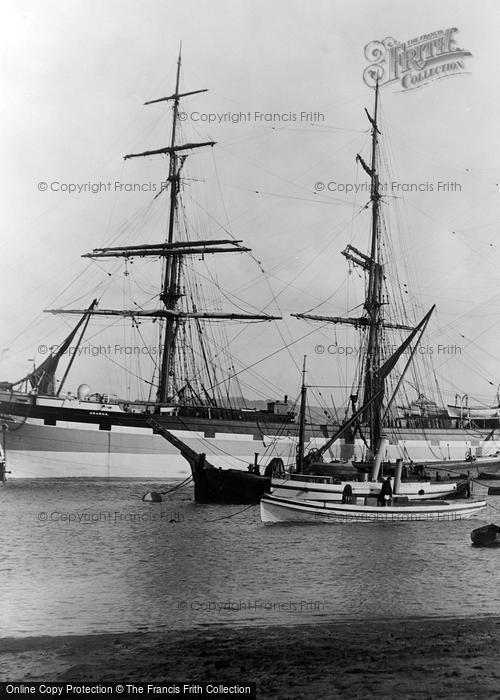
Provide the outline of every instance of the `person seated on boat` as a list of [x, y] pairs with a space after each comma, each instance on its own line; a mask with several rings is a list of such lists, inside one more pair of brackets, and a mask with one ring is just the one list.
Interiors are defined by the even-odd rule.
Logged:
[[352, 488], [350, 484], [346, 484], [343, 490], [342, 497], [342, 504], [352, 504], [353, 502], [353, 493]]
[[264, 476], [270, 478], [270, 477], [283, 478], [285, 477], [285, 472], [283, 460], [279, 457], [273, 457], [269, 463], [266, 467], [264, 472]]
[[392, 477], [388, 476], [386, 480], [383, 482], [379, 496], [379, 504], [383, 507], [390, 504], [391, 499], [392, 501], [392, 486], [391, 481]]

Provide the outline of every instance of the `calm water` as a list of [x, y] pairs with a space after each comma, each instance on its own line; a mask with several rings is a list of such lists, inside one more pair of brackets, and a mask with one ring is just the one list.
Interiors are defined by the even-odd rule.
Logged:
[[500, 549], [477, 549], [470, 546], [470, 531], [484, 522], [500, 521], [500, 497], [489, 497], [492, 506], [481, 519], [451, 523], [299, 525], [262, 526], [258, 507], [195, 505], [190, 488], [174, 493], [162, 504], [143, 503], [139, 497], [148, 490], [166, 486], [134, 480], [49, 479], [45, 480], [13, 480], [0, 487], [0, 631], [5, 636], [194, 628], [198, 626], [291, 624], [363, 617], [483, 615], [500, 612]]

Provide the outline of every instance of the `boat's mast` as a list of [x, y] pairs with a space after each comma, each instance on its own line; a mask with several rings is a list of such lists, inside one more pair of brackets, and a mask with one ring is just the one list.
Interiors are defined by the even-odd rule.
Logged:
[[[239, 252], [250, 252], [250, 248], [240, 245], [242, 241], [234, 239], [175, 240], [175, 233], [181, 170], [187, 155], [183, 152], [215, 145], [215, 141], [177, 143], [176, 135], [179, 115], [179, 103], [181, 98], [206, 92], [207, 88], [180, 93], [181, 48], [177, 64], [175, 92], [171, 95], [147, 101], [145, 106], [167, 101], [173, 101], [173, 115], [170, 142], [169, 146], [125, 155], [124, 159], [162, 155], [169, 155], [170, 205], [166, 240], [159, 243], [98, 248], [83, 256], [91, 259], [115, 257], [128, 259], [134, 257], [151, 257], [164, 259], [164, 273], [159, 296], [164, 308], [155, 309], [96, 309], [94, 304], [92, 308], [83, 311], [74, 309], [48, 309], [50, 313], [63, 313], [108, 316], [121, 316], [133, 319], [144, 318], [164, 321], [165, 329], [161, 358], [157, 397], [158, 405], [171, 402], [177, 388], [173, 380], [176, 338], [179, 327], [190, 319], [195, 319], [200, 331], [199, 319], [263, 321], [280, 320], [282, 317], [266, 314], [244, 313], [204, 310], [178, 308], [178, 302], [183, 293], [180, 283], [182, 262], [186, 257]], [[203, 356], [212, 389], [215, 384], [210, 376], [208, 358], [202, 345]], [[188, 379], [185, 384], [190, 386]]]
[[[371, 245], [368, 272], [368, 288], [365, 302], [365, 306], [368, 316], [368, 339], [364, 377], [364, 405], [383, 388], [383, 381], [378, 378], [376, 371], [380, 364], [382, 318], [381, 317], [383, 270], [380, 260], [380, 226], [379, 219], [380, 189], [377, 168], [378, 134], [378, 102], [379, 92], [378, 80], [375, 89], [375, 102], [373, 118], [368, 115], [372, 126], [372, 146], [370, 174], [371, 182], [372, 221], [371, 230]], [[371, 406], [369, 415], [370, 445], [373, 455], [377, 450], [381, 435], [381, 416], [383, 395], [381, 393], [378, 399]]]
[[[180, 46], [177, 67], [175, 91], [173, 98], [173, 113], [170, 144], [169, 165], [170, 202], [167, 241], [170, 244], [174, 242], [174, 235], [177, 205], [177, 198], [179, 190], [179, 178], [178, 157], [175, 150], [179, 102], [179, 92], [181, 61], [181, 48]], [[166, 318], [157, 398], [159, 403], [167, 402], [170, 394], [169, 378], [172, 372], [175, 354], [175, 343], [178, 326], [178, 319], [172, 314]], [[176, 255], [168, 255], [165, 261], [165, 270], [162, 289], [160, 297], [167, 310], [174, 310], [180, 297], [179, 281], [178, 277], [181, 261], [180, 257]]]
[[[363, 373], [363, 393], [361, 409], [357, 412], [353, 401], [353, 416], [361, 417], [365, 416], [369, 429], [369, 445], [373, 457], [378, 452], [382, 431], [385, 380], [399, 358], [399, 352], [394, 353], [393, 357], [381, 367], [382, 331], [388, 329], [407, 331], [413, 334], [416, 330], [412, 325], [385, 321], [382, 316], [382, 294], [384, 273], [380, 252], [380, 183], [377, 170], [378, 160], [378, 116], [379, 86], [377, 81], [375, 89], [375, 100], [373, 117], [365, 110], [372, 128], [371, 162], [369, 166], [358, 153], [356, 158], [370, 178], [371, 183], [370, 198], [372, 211], [370, 253], [366, 254], [349, 244], [342, 253], [349, 261], [363, 269], [368, 274], [368, 283], [364, 305], [364, 314], [360, 317], [337, 317], [306, 313], [293, 315], [299, 318], [350, 325], [368, 332], [366, 352]], [[338, 433], [316, 453], [320, 456], [339, 435]], [[354, 425], [355, 421], [346, 423], [341, 430], [345, 431], [347, 425]]]
[[307, 356], [304, 356], [303, 361], [302, 377], [301, 398], [299, 420], [299, 436], [297, 449], [296, 468], [297, 473], [303, 473], [304, 455], [305, 429], [306, 399], [307, 389], [305, 381], [306, 373], [306, 362]]

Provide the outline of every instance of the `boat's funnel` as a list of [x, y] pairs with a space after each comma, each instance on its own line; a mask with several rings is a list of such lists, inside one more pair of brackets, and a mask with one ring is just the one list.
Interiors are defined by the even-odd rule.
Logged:
[[397, 459], [396, 464], [395, 475], [395, 479], [394, 483], [393, 492], [395, 495], [399, 494], [400, 490], [402, 476], [403, 460], [401, 459]]
[[389, 442], [387, 438], [382, 438], [380, 441], [380, 445], [375, 457], [372, 474], [372, 480], [377, 481], [379, 474], [380, 468], [388, 443]]

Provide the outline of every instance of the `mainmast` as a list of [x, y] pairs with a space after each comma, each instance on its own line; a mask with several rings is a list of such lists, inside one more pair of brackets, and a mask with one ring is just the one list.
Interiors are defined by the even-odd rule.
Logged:
[[386, 328], [414, 331], [412, 326], [382, 321], [382, 301], [383, 267], [380, 256], [380, 183], [377, 170], [378, 150], [378, 111], [379, 89], [377, 80], [375, 91], [374, 113], [372, 117], [366, 109], [365, 111], [372, 127], [371, 162], [369, 166], [358, 153], [356, 158], [370, 178], [371, 226], [370, 251], [369, 256], [349, 244], [342, 253], [347, 259], [364, 270], [369, 275], [364, 305], [365, 315], [356, 318], [323, 316], [308, 314], [293, 314], [300, 318], [352, 325], [366, 330], [368, 334], [363, 379], [363, 395], [361, 416], [365, 414], [369, 429], [369, 446], [373, 456], [377, 451], [381, 437], [385, 376], [379, 370], [381, 363], [382, 331]]
[[[173, 99], [173, 114], [171, 136], [171, 148], [169, 164], [170, 202], [167, 238], [166, 242], [170, 244], [174, 242], [174, 232], [177, 208], [177, 199], [180, 186], [179, 175], [185, 156], [178, 157], [175, 150], [177, 121], [178, 117], [180, 72], [181, 66], [181, 48], [180, 46], [177, 68], [175, 92]], [[175, 342], [179, 324], [176, 318], [172, 316], [166, 319], [164, 341], [157, 396], [158, 403], [167, 401], [170, 395], [169, 378], [172, 372], [175, 353]], [[167, 256], [165, 263], [165, 269], [162, 289], [160, 299], [168, 310], [175, 309], [181, 294], [179, 274], [182, 260], [179, 256]]]
[[[181, 283], [182, 262], [185, 257], [197, 257], [214, 254], [247, 252], [251, 249], [241, 245], [242, 241], [234, 239], [176, 240], [178, 197], [180, 190], [180, 175], [187, 156], [184, 152], [192, 149], [215, 145], [214, 141], [178, 144], [177, 137], [180, 98], [208, 91], [203, 89], [180, 93], [181, 52], [180, 48], [177, 64], [175, 91], [172, 95], [148, 101], [146, 105], [167, 101], [173, 101], [173, 115], [169, 146], [124, 156], [125, 159], [158, 155], [169, 155], [168, 181], [169, 185], [169, 205], [168, 226], [165, 240], [158, 243], [97, 248], [81, 257], [94, 259], [111, 257], [115, 258], [152, 257], [164, 259], [162, 283], [159, 298], [162, 304], [161, 308], [143, 309], [97, 309], [97, 302], [91, 309], [83, 311], [75, 309], [48, 309], [50, 313], [85, 314], [96, 316], [120, 316], [134, 320], [140, 318], [161, 319], [164, 324], [164, 335], [161, 353], [157, 398], [158, 405], [172, 404], [176, 391], [174, 380], [177, 332], [183, 323], [193, 319], [199, 328], [200, 319], [217, 321], [222, 320], [268, 321], [279, 320], [280, 316], [252, 313], [237, 313], [197, 309], [194, 305], [192, 310], [180, 308], [179, 301], [183, 294]], [[204, 365], [208, 368], [208, 359], [203, 348]]]
[[[180, 281], [180, 276], [182, 264], [182, 257], [177, 249], [174, 254], [165, 254], [164, 273], [160, 295], [160, 299], [167, 312], [173, 312], [166, 315], [157, 394], [157, 403], [165, 403], [172, 399], [174, 392], [173, 382], [176, 338], [181, 321], [179, 315], [175, 314], [182, 293]], [[173, 111], [170, 141], [170, 147], [156, 151], [143, 153], [134, 155], [141, 156], [150, 155], [156, 153], [167, 153], [169, 157], [169, 212], [166, 244], [170, 246], [176, 243], [175, 238], [178, 198], [180, 187], [180, 172], [187, 156], [179, 153], [186, 149], [213, 146], [214, 142], [186, 144], [182, 146], [177, 145], [176, 140], [180, 97], [206, 92], [206, 89], [180, 93], [181, 46], [179, 50], [176, 75], [175, 92], [171, 96], [148, 101], [146, 105], [166, 101], [173, 101]], [[124, 158], [135, 157], [130, 155]]]
[[[376, 371], [380, 365], [381, 351], [382, 320], [381, 316], [382, 296], [383, 268], [380, 259], [380, 227], [379, 214], [380, 194], [379, 179], [377, 171], [378, 127], [378, 105], [379, 89], [377, 80], [375, 90], [375, 101], [373, 117], [365, 110], [372, 127], [372, 142], [371, 165], [370, 169], [358, 154], [357, 158], [371, 179], [371, 187], [370, 196], [372, 207], [371, 241], [370, 258], [366, 261], [368, 268], [368, 288], [364, 306], [368, 315], [369, 327], [364, 376], [364, 388], [363, 403], [367, 404], [384, 386], [384, 382], [379, 377]], [[381, 435], [381, 424], [383, 391], [379, 397], [371, 406], [369, 414], [370, 446], [373, 455], [377, 449]]]

